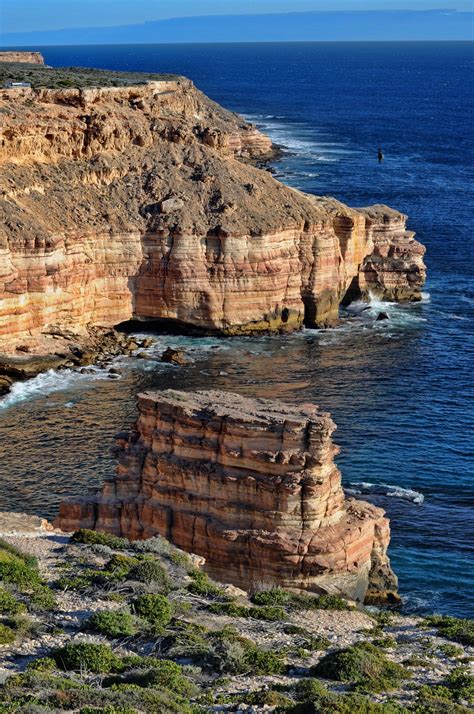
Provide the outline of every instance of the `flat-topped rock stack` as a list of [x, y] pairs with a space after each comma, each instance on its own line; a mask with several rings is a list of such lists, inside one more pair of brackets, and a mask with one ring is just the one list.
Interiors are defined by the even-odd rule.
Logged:
[[207, 571], [218, 579], [249, 589], [270, 583], [297, 590], [338, 593], [361, 600], [372, 590], [382, 597], [397, 586], [386, 555], [389, 538], [389, 524], [382, 510], [364, 502], [345, 498], [334, 457], [338, 450], [330, 438], [336, 426], [330, 417], [312, 404], [297, 407], [262, 399], [249, 399], [236, 394], [214, 391], [189, 393], [170, 390], [138, 395], [139, 416], [132, 433], [118, 435], [119, 464], [115, 478], [85, 498], [62, 502], [56, 525], [68, 532], [83, 527], [107, 531], [133, 539], [144, 539], [160, 533], [181, 548], [204, 557]]

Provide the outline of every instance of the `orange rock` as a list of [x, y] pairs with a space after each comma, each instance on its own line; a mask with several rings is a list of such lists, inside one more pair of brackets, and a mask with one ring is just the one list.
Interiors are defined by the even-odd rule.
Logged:
[[208, 99], [184, 77], [140, 85], [75, 89], [23, 89], [21, 96], [9, 89], [0, 90], [2, 125], [0, 129], [0, 351], [14, 351], [16, 346], [41, 342], [45, 352], [55, 347], [41, 336], [51, 324], [76, 330], [92, 325], [114, 325], [130, 319], [163, 321], [202, 331], [228, 334], [294, 330], [302, 326], [334, 325], [342, 300], [374, 293], [388, 299], [419, 299], [424, 279], [423, 248], [405, 228], [406, 216], [381, 205], [356, 211], [331, 198], [309, 196], [278, 183], [269, 172], [251, 166], [248, 160], [269, 155], [272, 142], [255, 128]]
[[234, 394], [213, 391], [190, 393], [169, 390], [138, 395], [139, 417], [133, 432], [118, 439], [119, 462], [115, 479], [104, 483], [101, 489], [88, 497], [62, 502], [56, 525], [64, 530], [94, 528], [136, 539], [161, 534], [181, 548], [205, 558], [207, 571], [218, 579], [248, 589], [268, 582], [296, 590], [339, 593], [362, 601], [367, 591], [396, 591], [396, 582], [386, 554], [390, 528], [382, 510], [364, 502], [344, 498], [339, 472], [333, 460], [335, 450], [330, 438], [335, 426], [329, 415], [310, 405], [296, 407], [261, 399], [253, 400]]

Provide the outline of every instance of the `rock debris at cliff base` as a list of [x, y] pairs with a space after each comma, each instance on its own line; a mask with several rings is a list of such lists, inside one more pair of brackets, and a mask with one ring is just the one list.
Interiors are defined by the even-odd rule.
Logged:
[[134, 431], [118, 436], [119, 463], [115, 479], [106, 482], [96, 494], [62, 503], [57, 524], [61, 529], [94, 528], [137, 540], [160, 534], [185, 550], [205, 557], [207, 571], [218, 579], [249, 589], [265, 582], [292, 589], [343, 594], [361, 601], [368, 594], [372, 601], [395, 599], [397, 582], [388, 562], [389, 524], [382, 510], [364, 502], [344, 498], [339, 471], [333, 460], [337, 450], [330, 437], [336, 427], [330, 417], [312, 405], [297, 407], [262, 399], [248, 399], [235, 394], [215, 391], [190, 393], [170, 390], [138, 395], [139, 416]]

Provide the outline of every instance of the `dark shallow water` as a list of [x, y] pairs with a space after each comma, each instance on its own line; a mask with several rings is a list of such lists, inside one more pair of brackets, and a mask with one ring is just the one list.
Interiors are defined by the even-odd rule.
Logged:
[[[329, 194], [356, 206], [383, 201], [410, 215], [410, 226], [426, 246], [429, 275], [424, 303], [405, 307], [383, 304], [391, 320], [375, 323], [380, 303], [334, 331], [308, 331], [294, 336], [233, 339], [160, 337], [157, 352], [166, 344], [186, 346], [193, 361], [183, 368], [124, 358], [122, 379], [113, 382], [104, 375], [47, 374], [20, 386], [0, 406], [0, 508], [53, 516], [61, 498], [100, 481], [114, 469], [109, 452], [114, 434], [134, 417], [134, 396], [139, 389], [172, 387], [187, 389], [215, 387], [257, 396], [280, 397], [290, 402], [313, 401], [331, 412], [339, 428], [334, 438], [343, 447], [338, 460], [346, 487], [385, 507], [392, 520], [391, 556], [408, 608], [424, 611], [438, 610], [464, 616], [474, 614], [472, 560], [474, 527], [472, 479], [474, 410], [472, 373], [474, 300], [472, 234], [472, 46], [466, 43], [310, 44], [297, 45], [217, 45], [42, 48], [47, 62], [54, 65], [85, 65], [124, 69], [175, 72], [189, 76], [209, 95], [230, 108], [246, 114], [292, 151], [275, 166], [279, 177], [287, 183], [317, 194]], [[381, 144], [387, 159], [379, 167], [375, 152]]]

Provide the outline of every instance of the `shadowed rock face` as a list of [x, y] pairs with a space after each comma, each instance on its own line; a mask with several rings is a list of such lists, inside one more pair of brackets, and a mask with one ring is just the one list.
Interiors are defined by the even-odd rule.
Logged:
[[119, 463], [115, 479], [104, 483], [101, 489], [85, 498], [61, 503], [57, 525], [67, 531], [83, 527], [109, 531], [133, 539], [147, 538], [159, 533], [183, 549], [205, 557], [208, 571], [218, 579], [246, 588], [271, 583], [298, 590], [339, 593], [362, 600], [369, 589], [375, 601], [382, 591], [396, 590], [397, 584], [386, 554], [389, 538], [389, 524], [382, 510], [364, 502], [344, 498], [339, 471], [333, 459], [338, 450], [330, 438], [335, 426], [329, 415], [309, 404], [297, 407], [262, 399], [252, 400], [235, 394], [213, 391], [189, 393], [170, 390], [138, 395], [139, 418], [132, 433], [118, 436]]
[[425, 276], [422, 247], [405, 228], [406, 216], [381, 205], [356, 211], [331, 198], [310, 196], [282, 185], [269, 174], [248, 162], [271, 154], [271, 141], [238, 116], [218, 106], [197, 90], [189, 80], [179, 78], [126, 87], [0, 90], [1, 127], [0, 132], [0, 349], [11, 351], [19, 344], [32, 343], [46, 351], [53, 348], [42, 336], [51, 325], [78, 330], [89, 324], [112, 325], [131, 319], [163, 321], [203, 331], [228, 334], [293, 330], [302, 326], [329, 326], [337, 320], [339, 304], [348, 293], [356, 297], [373, 294], [394, 300], [418, 300]]

